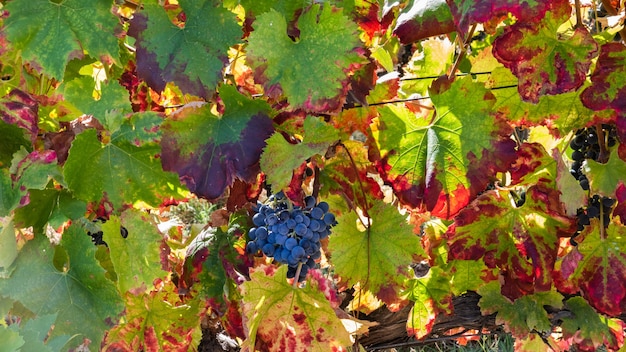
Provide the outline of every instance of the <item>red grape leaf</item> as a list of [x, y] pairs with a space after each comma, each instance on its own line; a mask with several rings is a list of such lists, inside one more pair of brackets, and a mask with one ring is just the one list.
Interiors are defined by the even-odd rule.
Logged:
[[573, 91], [583, 85], [592, 59], [597, 51], [597, 45], [589, 32], [583, 27], [576, 28], [571, 36], [566, 36], [558, 32], [559, 26], [569, 18], [571, 11], [571, 7], [568, 1], [561, 1], [557, 4], [553, 1], [553, 6], [541, 22], [531, 21], [521, 21], [506, 28], [504, 33], [495, 40], [493, 46], [493, 55], [519, 78], [518, 90], [523, 100], [535, 103], [539, 101], [540, 96], [548, 94], [553, 95]]
[[5, 21], [5, 30], [9, 41], [16, 50], [20, 50], [24, 60], [37, 62], [45, 73], [61, 81], [67, 65], [72, 57], [82, 57], [84, 52], [105, 62], [113, 61], [117, 63], [119, 59], [119, 49], [118, 40], [114, 34], [115, 27], [120, 27], [118, 19], [112, 14], [110, 1], [104, 0], [92, 0], [87, 7], [83, 0], [66, 0], [59, 2], [44, 0], [34, 0], [30, 1], [13, 1], [6, 4], [5, 9], [11, 14]]
[[552, 327], [548, 314], [544, 306], [548, 306], [560, 309], [563, 305], [562, 301], [563, 297], [561, 294], [555, 291], [544, 291], [526, 295], [513, 301], [504, 296], [500, 292], [500, 283], [497, 281], [493, 281], [479, 288], [478, 292], [481, 296], [479, 303], [483, 316], [497, 312], [496, 319], [496, 324], [502, 324], [512, 333], [515, 338], [526, 338], [532, 330], [543, 332], [550, 332]]
[[428, 335], [431, 331], [434, 324], [437, 313], [444, 312], [447, 314], [452, 314], [452, 293], [449, 278], [445, 272], [440, 267], [432, 267], [426, 276], [410, 280], [405, 293], [408, 299], [414, 302], [414, 305], [409, 313], [407, 321], [407, 329], [408, 335], [420, 339]]
[[340, 351], [350, 344], [350, 338], [348, 333], [334, 311], [337, 302], [330, 302], [323, 292], [330, 287], [330, 282], [320, 276], [308, 280], [306, 286], [302, 288], [294, 288], [286, 279], [287, 266], [275, 267], [261, 266], [250, 271], [251, 280], [242, 284], [243, 310], [246, 319], [247, 331], [247, 337], [242, 346], [244, 351], [254, 351], [256, 347], [262, 346], [261, 350], [268, 351], [317, 351], [321, 352], [332, 351]]
[[260, 100], [252, 100], [239, 93], [231, 86], [222, 86], [218, 92], [225, 106], [225, 113], [219, 117], [212, 114], [210, 105], [191, 104], [181, 109], [163, 123], [162, 154], [162, 162], [164, 170], [177, 172], [182, 180], [192, 192], [209, 199], [215, 199], [222, 195], [226, 189], [237, 178], [247, 182], [254, 182], [259, 172], [259, 158], [268, 138], [273, 132], [272, 120], [268, 116], [270, 109], [266, 103]]
[[355, 211], [344, 214], [337, 218], [338, 224], [333, 228], [328, 247], [331, 253], [330, 260], [335, 268], [335, 273], [346, 283], [351, 286], [359, 282], [362, 289], [368, 290], [377, 295], [385, 287], [401, 286], [406, 278], [408, 265], [418, 258], [423, 252], [419, 238], [412, 231], [411, 227], [403, 216], [399, 214], [396, 208], [378, 200], [373, 207], [368, 210], [370, 218], [370, 228], [365, 228], [368, 219], [362, 219], [365, 223], [361, 223]]
[[162, 290], [137, 295], [127, 292], [124, 296], [126, 307], [124, 322], [109, 331], [102, 351], [144, 351], [148, 352], [167, 351], [189, 351], [197, 346], [201, 331], [199, 327], [201, 307], [198, 297], [182, 301], [173, 284], [167, 284]]
[[409, 44], [429, 37], [452, 32], [455, 30], [455, 26], [450, 9], [445, 0], [411, 0], [398, 16], [395, 28], [393, 30], [393, 34], [397, 36], [402, 44]]
[[[544, 13], [549, 7], [551, 2], [557, 2], [555, 1], [528, 0], [448, 0], [447, 1], [455, 23], [463, 38], [467, 36], [470, 25], [479, 23], [488, 22], [495, 18], [506, 16], [509, 12], [521, 22], [529, 21], [533, 23], [542, 18]], [[557, 0], [563, 3], [567, 0]]]
[[626, 227], [615, 222], [611, 222], [605, 230], [605, 236], [601, 238], [599, 221], [593, 218], [590, 226], [586, 226], [580, 236], [584, 239], [579, 242], [578, 246], [564, 257], [556, 282], [565, 287], [567, 293], [580, 288], [590, 305], [602, 313], [612, 316], [616, 316], [622, 313], [626, 304], [626, 283], [623, 279], [626, 275]]
[[483, 259], [489, 268], [497, 267], [502, 271], [508, 273], [512, 279], [520, 283], [520, 289], [530, 292], [515, 292], [514, 288], [504, 287], [516, 296], [522, 294], [550, 290], [552, 282], [551, 274], [556, 261], [558, 246], [558, 237], [568, 236], [575, 232], [576, 221], [566, 216], [557, 191], [536, 185], [529, 188], [526, 192], [526, 202], [517, 208], [510, 189], [499, 189], [487, 192], [479, 197], [469, 206], [460, 212], [446, 234], [449, 239], [449, 258], [454, 259]]
[[[426, 116], [417, 116], [405, 107], [389, 105], [379, 108], [380, 116], [373, 133], [381, 158], [380, 164], [381, 173], [392, 186], [402, 202], [414, 207], [424, 206], [436, 216], [450, 218], [470, 202], [470, 198], [482, 191], [496, 172], [506, 170], [515, 157], [513, 141], [508, 137], [511, 131], [509, 126], [502, 121], [495, 119], [491, 113], [495, 99], [491, 93], [478, 83], [474, 83], [470, 76], [454, 82], [449, 89], [441, 93], [431, 91], [431, 98], [437, 111]], [[464, 101], [473, 101], [469, 107]]]
[[39, 118], [38, 113], [38, 103], [33, 97], [26, 93], [17, 89], [13, 89], [9, 94], [0, 99], [0, 117], [5, 123], [15, 125], [23, 129], [30, 137], [31, 142], [35, 144], [39, 131], [38, 122]]
[[577, 346], [580, 350], [587, 351], [594, 351], [601, 346], [605, 346], [611, 349], [619, 349], [616, 337], [610, 329], [608, 325], [609, 319], [598, 314], [587, 302], [583, 297], [572, 297], [565, 302], [566, 307], [572, 314], [563, 317], [561, 326], [563, 333], [563, 339], [571, 346]]
[[288, 26], [284, 16], [274, 10], [261, 14], [253, 24], [255, 28], [248, 40], [248, 60], [252, 68], [256, 70], [258, 81], [264, 85], [267, 94], [280, 96], [284, 94], [292, 108], [300, 108], [314, 112], [337, 111], [342, 105], [348, 91], [349, 75], [364, 61], [357, 51], [361, 46], [356, 25], [339, 11], [333, 10], [331, 5], [321, 7], [316, 3], [299, 17], [296, 24], [299, 32], [299, 38], [291, 39], [288, 35]]
[[623, 83], [626, 79], [626, 48], [621, 43], [610, 43], [603, 45], [600, 49], [600, 54], [594, 71], [591, 77], [592, 85], [584, 90], [581, 95], [581, 99], [584, 105], [590, 109], [597, 110], [613, 109], [622, 113], [626, 112], [626, 87]]
[[137, 71], [140, 77], [146, 81], [150, 87], [160, 92], [164, 89], [167, 82], [174, 82], [184, 92], [207, 98], [221, 80], [223, 69], [227, 61], [227, 52], [229, 47], [237, 43], [243, 34], [234, 14], [222, 7], [222, 1], [180, 0], [180, 5], [186, 16], [186, 20], [182, 28], [172, 23], [164, 9], [157, 4], [147, 3], [142, 5], [143, 9], [134, 14], [128, 34], [136, 38], [137, 56]]

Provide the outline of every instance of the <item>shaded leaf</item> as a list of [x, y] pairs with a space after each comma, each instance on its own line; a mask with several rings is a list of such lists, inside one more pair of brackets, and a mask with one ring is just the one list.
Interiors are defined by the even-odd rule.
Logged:
[[621, 159], [618, 154], [615, 148], [610, 154], [608, 161], [604, 164], [599, 163], [590, 159], [585, 162], [584, 169], [589, 179], [590, 188], [592, 192], [608, 196], [614, 195], [617, 185], [626, 181], [626, 162]]
[[[378, 123], [373, 132], [382, 160], [381, 170], [387, 181], [391, 184], [402, 202], [413, 207], [424, 207], [436, 216], [450, 218], [469, 203], [470, 199], [484, 189], [496, 172], [506, 170], [514, 159], [514, 143], [509, 137], [510, 127], [490, 114], [495, 98], [481, 84], [473, 82], [470, 76], [456, 81], [446, 90], [440, 93], [435, 88], [430, 92], [437, 111], [426, 116], [417, 116], [406, 108], [393, 106], [379, 107], [380, 117]], [[462, 103], [471, 99], [472, 105]]]
[[178, 196], [179, 182], [175, 174], [164, 172], [158, 157], [160, 150], [159, 146], [153, 143], [138, 147], [127, 142], [128, 135], [122, 137], [119, 132], [112, 135], [111, 143], [103, 143], [98, 140], [96, 130], [90, 129], [76, 136], [72, 144], [64, 170], [64, 176], [68, 186], [79, 199], [90, 201], [99, 201], [106, 195], [116, 209], [124, 203], [133, 203], [140, 200], [154, 206], [160, 204], [163, 198], [174, 197]]
[[0, 216], [7, 216], [14, 209], [20, 204], [20, 200], [25, 193], [19, 189], [14, 188], [12, 180], [8, 172], [8, 170], [3, 168], [4, 169], [0, 169]]
[[0, 273], [7, 270], [14, 261], [18, 254], [17, 241], [13, 222], [11, 218], [5, 218], [1, 221], [0, 234]]
[[455, 26], [450, 9], [445, 0], [411, 0], [401, 12], [398, 16], [395, 28], [393, 30], [393, 34], [397, 36], [402, 44], [409, 44], [429, 37], [452, 32], [455, 30]]
[[[331, 253], [330, 261], [334, 265], [336, 274], [340, 277], [341, 281], [351, 286], [357, 283], [364, 289], [370, 291], [376, 295], [385, 287], [401, 286], [406, 277], [408, 265], [412, 263], [423, 252], [419, 239], [412, 231], [411, 227], [403, 216], [399, 214], [396, 208], [378, 201], [368, 211], [371, 220], [363, 219], [364, 223], [360, 222], [359, 217], [354, 211], [337, 217], [338, 224], [333, 228], [328, 247]], [[364, 227], [369, 223], [369, 228]]]
[[[161, 253], [160, 246], [163, 242], [163, 238], [155, 224], [148, 214], [135, 210], [127, 210], [121, 214], [121, 217], [113, 216], [102, 226], [103, 236], [110, 250], [111, 260], [118, 278], [117, 285], [120, 292], [124, 294], [129, 291], [136, 295], [153, 288], [153, 283], [156, 279], [163, 278], [168, 274], [161, 268]], [[120, 233], [122, 225], [129, 233], [125, 239]]]
[[[64, 97], [68, 101], [84, 114], [92, 115], [104, 126], [111, 132], [115, 132], [122, 123], [123, 114], [132, 112], [131, 104], [129, 100], [128, 93], [117, 81], [102, 82], [99, 93], [100, 97], [95, 101], [91, 94], [95, 87], [95, 83], [92, 77], [82, 76], [65, 83]], [[111, 114], [117, 119], [110, 119]]]
[[293, 171], [309, 158], [317, 154], [324, 155], [327, 149], [339, 139], [339, 133], [330, 125], [324, 122], [321, 118], [311, 117], [307, 117], [304, 122], [302, 140], [296, 144], [291, 144], [279, 133], [275, 133], [267, 140], [267, 144], [261, 156], [261, 169], [265, 172], [267, 181], [273, 188], [276, 192], [287, 187], [292, 177]]
[[497, 267], [511, 276], [511, 280], [505, 283], [506, 293], [514, 298], [539, 290], [544, 291], [550, 289], [552, 282], [551, 274], [556, 261], [558, 246], [558, 237], [569, 236], [575, 232], [576, 222], [571, 218], [567, 217], [556, 191], [540, 186], [532, 186], [526, 192], [526, 202], [517, 208], [509, 189], [500, 189], [487, 192], [457, 215], [454, 223], [447, 231], [450, 246], [449, 255], [451, 259], [484, 260], [489, 268]]
[[56, 152], [49, 150], [39, 151], [35, 151], [28, 153], [22, 148], [20, 152], [15, 154], [11, 169], [16, 187], [21, 187], [21, 189], [44, 189], [52, 177], [61, 182], [63, 181], [60, 169], [57, 163]]
[[244, 350], [252, 351], [257, 346], [263, 346], [262, 350], [273, 351], [315, 351], [324, 352], [334, 350], [340, 351], [351, 343], [348, 333], [334, 311], [331, 305], [323, 292], [330, 284], [325, 278], [319, 277], [307, 281], [307, 285], [302, 288], [294, 288], [286, 279], [287, 266], [282, 266], [277, 269], [273, 267], [263, 266], [251, 270], [251, 281], [247, 281], [242, 285], [243, 311], [246, 318], [247, 330], [248, 335], [242, 346]]
[[51, 330], [57, 318], [57, 314], [51, 314], [47, 315], [43, 315], [27, 321], [19, 326], [19, 330], [17, 324], [10, 326], [22, 335], [26, 341], [21, 350], [26, 351], [51, 352], [61, 351], [61, 348], [70, 341], [71, 336], [67, 335], [58, 336], [54, 338], [48, 338], [48, 335]]
[[69, 220], [77, 219], [83, 216], [87, 210], [87, 206], [85, 202], [77, 199], [67, 189], [46, 189], [44, 190], [31, 190], [29, 193], [30, 203], [23, 207], [18, 208], [15, 212], [15, 222], [18, 227], [27, 227], [32, 226], [36, 233], [43, 233], [47, 223], [54, 228], [57, 228]]
[[90, 0], [87, 7], [84, 0], [66, 0], [59, 2], [45, 0], [21, 1], [9, 2], [4, 8], [11, 14], [5, 21], [5, 29], [8, 39], [16, 49], [21, 50], [24, 59], [38, 63], [46, 74], [60, 81], [63, 77], [66, 66], [73, 56], [82, 57], [84, 49], [91, 57], [102, 58], [104, 62], [112, 59], [116, 63], [119, 59], [118, 39], [114, 36], [114, 31], [118, 25], [118, 21], [111, 11], [112, 3], [106, 0]]
[[64, 232], [61, 244], [68, 256], [68, 262], [63, 271], [57, 270], [53, 264], [54, 250], [45, 236], [35, 236], [34, 240], [29, 241], [20, 252], [15, 263], [15, 270], [9, 279], [0, 280], [0, 294], [19, 301], [28, 309], [40, 315], [58, 314], [51, 337], [78, 334], [87, 338], [97, 345], [102, 341], [104, 333], [115, 322], [123, 307], [114, 285], [104, 275], [104, 271], [99, 265], [94, 256], [96, 249], [85, 232], [73, 225]]
[[584, 83], [592, 58], [596, 55], [597, 45], [591, 35], [585, 27], [576, 28], [571, 36], [566, 37], [558, 32], [559, 26], [569, 18], [571, 11], [571, 7], [568, 1], [552, 1], [552, 7], [541, 22], [534, 21], [530, 22], [520, 21], [506, 28], [504, 33], [495, 40], [493, 46], [493, 54], [504, 66], [508, 68], [519, 78], [518, 89], [520, 95], [526, 101], [537, 103], [540, 95], [564, 93], [575, 90]]
[[[30, 142], [35, 145], [39, 131], [38, 122], [39, 118], [38, 114], [39, 104], [30, 94], [14, 88], [9, 94], [0, 99], [0, 117], [5, 123], [17, 126], [24, 130], [25, 134], [30, 137]], [[13, 133], [10, 139], [13, 143], [20, 143], [23, 136], [5, 127], [2, 132], [9, 131]]]
[[600, 54], [595, 68], [591, 77], [592, 85], [584, 90], [581, 95], [581, 99], [584, 105], [590, 109], [597, 110], [613, 109], [622, 113], [626, 111], [626, 88], [622, 83], [626, 78], [626, 48], [619, 43], [608, 43], [600, 47]]
[[128, 34], [137, 38], [137, 69], [139, 76], [158, 92], [162, 92], [167, 82], [174, 82], [184, 92], [207, 98], [214, 91], [222, 76], [222, 71], [227, 61], [227, 52], [229, 47], [237, 43], [242, 33], [233, 13], [225, 9], [219, 1], [187, 0], [179, 0], [180, 5], [186, 16], [185, 24], [180, 27], [171, 22], [165, 10], [159, 5], [152, 3], [143, 4], [143, 9], [134, 14]]
[[[558, 2], [556, 1], [547, 2], [538, 0], [471, 0], [446, 0], [450, 8], [455, 23], [463, 38], [467, 36], [470, 25], [480, 23], [493, 21], [494, 19], [503, 17], [510, 13], [516, 17], [519, 22], [531, 21], [535, 22], [543, 16], [550, 6], [550, 3]], [[560, 4], [565, 0], [557, 0]]]
[[5, 326], [0, 325], [0, 341], [2, 341], [2, 345], [3, 351], [10, 352], [19, 351], [25, 342], [22, 336], [20, 336], [18, 332], [11, 330]]
[[163, 169], [170, 171], [176, 171], [190, 190], [196, 194], [211, 199], [215, 199], [222, 195], [226, 188], [232, 184], [235, 178], [248, 182], [254, 182], [259, 172], [259, 159], [267, 139], [273, 131], [272, 120], [268, 117], [269, 107], [265, 102], [248, 98], [237, 92], [233, 86], [223, 86], [219, 92], [225, 106], [225, 113], [219, 117], [212, 114], [208, 105], [185, 107], [165, 121], [163, 126], [162, 155]]
[[517, 338], [526, 338], [532, 330], [543, 332], [550, 332], [552, 327], [548, 314], [544, 306], [547, 306], [559, 309], [563, 306], [562, 302], [563, 296], [559, 293], [555, 291], [547, 291], [526, 295], [513, 301], [503, 296], [500, 292], [500, 284], [496, 280], [481, 287], [478, 292], [481, 296], [479, 303], [483, 316], [497, 312], [496, 319], [496, 324], [504, 324], [507, 329]]
[[582, 350], [595, 350], [602, 346], [607, 346], [613, 349], [617, 349], [618, 347], [616, 339], [609, 328], [607, 318], [598, 314], [585, 300], [583, 297], [571, 297], [564, 303], [568, 309], [572, 314], [568, 316], [563, 317], [561, 326], [565, 341], [571, 345], [576, 346]]
[[253, 25], [255, 29], [248, 39], [248, 60], [252, 68], [256, 70], [260, 80], [269, 95], [285, 96], [293, 108], [302, 108], [308, 111], [319, 112], [333, 111], [339, 109], [343, 103], [348, 89], [347, 83], [352, 67], [363, 62], [356, 50], [360, 47], [356, 25], [338, 11], [329, 6], [321, 7], [317, 4], [312, 6], [297, 19], [297, 27], [300, 35], [293, 41], [289, 36], [286, 19], [279, 12], [271, 10], [259, 16]]

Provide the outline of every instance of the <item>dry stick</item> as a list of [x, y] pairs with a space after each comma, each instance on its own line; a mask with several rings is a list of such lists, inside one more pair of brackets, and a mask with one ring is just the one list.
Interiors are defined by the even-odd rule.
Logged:
[[581, 9], [580, 0], [575, 0], [576, 21], [575, 29], [582, 28], [584, 28], [584, 25], [582, 21]]
[[460, 64], [462, 60], [465, 56], [467, 51], [467, 47], [471, 41], [474, 32], [478, 24], [474, 24], [468, 33], [468, 35], [465, 39], [462, 46], [461, 51], [448, 75], [448, 79], [451, 80], [455, 77], [455, 73], [460, 65]]
[[[618, 14], [617, 8], [616, 10], [611, 4], [611, 0], [601, 0], [604, 7], [605, 8], [609, 15], [614, 16]], [[626, 27], [620, 30], [619, 33], [621, 37], [621, 42], [626, 42]]]

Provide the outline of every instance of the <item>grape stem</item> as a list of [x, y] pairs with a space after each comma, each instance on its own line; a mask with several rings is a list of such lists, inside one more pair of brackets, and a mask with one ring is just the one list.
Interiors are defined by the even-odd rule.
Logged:
[[293, 283], [292, 285], [295, 290], [298, 286], [299, 277], [303, 264], [301, 261], [298, 265], [293, 281]]
[[601, 125], [597, 124], [595, 127], [597, 136], [598, 138], [598, 143], [600, 147], [600, 152], [598, 158], [598, 162], [602, 163], [606, 163], [607, 162], [609, 157], [608, 152], [607, 148], [606, 150], [605, 135]]

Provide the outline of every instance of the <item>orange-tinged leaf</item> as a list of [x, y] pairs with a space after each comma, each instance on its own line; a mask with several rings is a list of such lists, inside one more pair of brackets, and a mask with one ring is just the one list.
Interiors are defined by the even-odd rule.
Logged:
[[244, 351], [254, 351], [256, 345], [266, 351], [344, 351], [346, 346], [351, 344], [350, 337], [324, 293], [325, 288], [329, 286], [329, 282], [320, 276], [313, 276], [303, 288], [294, 288], [286, 279], [287, 266], [282, 266], [277, 269], [272, 266], [261, 266], [250, 270], [251, 281], [245, 282], [242, 286], [244, 320], [246, 325], [248, 335], [242, 346]]
[[414, 302], [414, 305], [409, 313], [407, 321], [407, 331], [410, 336], [414, 336], [419, 339], [428, 335], [432, 330], [437, 313], [442, 312], [448, 314], [452, 314], [452, 291], [450, 287], [449, 278], [440, 267], [432, 267], [426, 276], [409, 281], [408, 287], [405, 293], [408, 299]]

